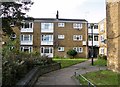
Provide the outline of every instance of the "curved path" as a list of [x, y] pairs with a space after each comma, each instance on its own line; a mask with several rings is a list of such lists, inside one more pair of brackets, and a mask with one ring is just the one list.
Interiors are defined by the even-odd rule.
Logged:
[[90, 63], [91, 65], [91, 60], [86, 60], [88, 61], [84, 62], [71, 66], [70, 67], [58, 70], [45, 74], [39, 77], [37, 83], [36, 81], [35, 85], [76, 85], [75, 81], [71, 78], [74, 74], [76, 72], [80, 73], [78, 74], [83, 74], [89, 72], [101, 70], [105, 70], [107, 68], [105, 67], [91, 66]]

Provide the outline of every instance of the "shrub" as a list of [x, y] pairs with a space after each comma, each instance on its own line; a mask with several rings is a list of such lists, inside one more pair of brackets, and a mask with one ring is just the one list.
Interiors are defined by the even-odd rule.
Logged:
[[66, 53], [74, 58], [75, 55], [76, 57], [77, 53], [75, 50], [68, 50], [70, 51], [66, 51], [68, 52]]
[[97, 56], [97, 58], [107, 60], [107, 56], [103, 54], [101, 54]]

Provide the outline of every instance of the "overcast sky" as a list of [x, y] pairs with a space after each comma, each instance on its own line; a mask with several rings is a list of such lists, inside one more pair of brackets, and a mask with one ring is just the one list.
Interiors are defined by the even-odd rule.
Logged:
[[31, 8], [31, 9], [28, 14], [30, 16], [37, 18], [54, 18], [56, 17], [57, 9], [59, 12], [59, 18], [77, 19], [85, 19], [89, 22], [91, 23], [91, 22], [95, 23], [100, 21], [106, 17], [106, 9], [105, 0], [31, 0], [35, 3], [34, 4]]

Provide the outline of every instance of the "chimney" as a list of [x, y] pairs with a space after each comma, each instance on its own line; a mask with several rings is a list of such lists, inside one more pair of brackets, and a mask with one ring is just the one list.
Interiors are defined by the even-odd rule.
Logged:
[[59, 13], [57, 9], [56, 19], [59, 19]]

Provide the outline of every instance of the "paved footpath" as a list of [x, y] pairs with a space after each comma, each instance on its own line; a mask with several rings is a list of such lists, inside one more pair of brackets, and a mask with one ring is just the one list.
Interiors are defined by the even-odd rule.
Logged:
[[84, 62], [71, 66], [70, 67], [58, 70], [45, 74], [39, 77], [37, 83], [36, 81], [35, 85], [76, 85], [75, 81], [71, 78], [74, 74], [74, 72], [78, 72], [79, 74], [83, 74], [87, 72], [91, 72], [100, 70], [104, 70], [107, 68], [105, 67], [91, 66], [90, 63], [91, 65], [91, 60], [87, 60], [89, 61]]

